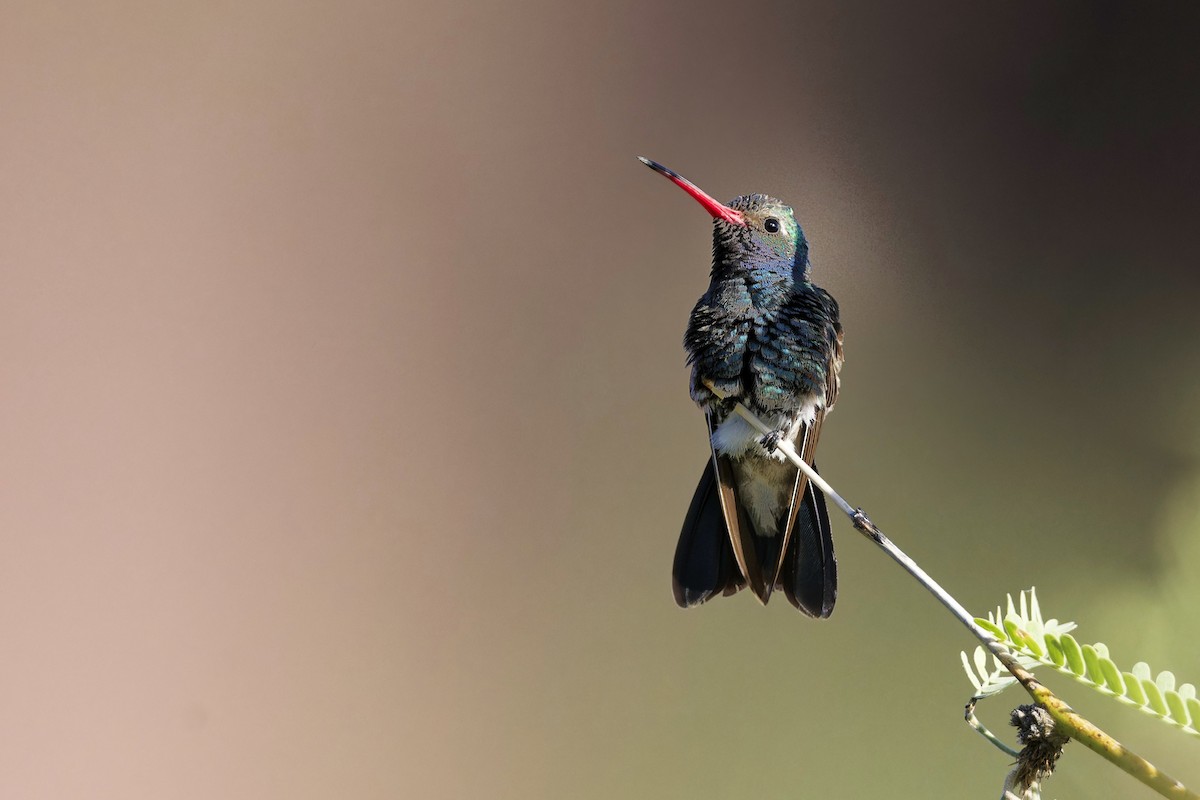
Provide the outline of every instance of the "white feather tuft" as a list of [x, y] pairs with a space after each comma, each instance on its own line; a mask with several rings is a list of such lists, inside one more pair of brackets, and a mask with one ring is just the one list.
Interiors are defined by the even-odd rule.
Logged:
[[[763, 435], [749, 424], [740, 414], [730, 414], [717, 426], [712, 435], [712, 446], [717, 452], [735, 459], [751, 453], [761, 456], [766, 454], [758, 444]], [[817, 410], [824, 406], [823, 398], [811, 398], [794, 415], [783, 412], [778, 412], [759, 415], [761, 420], [775, 429], [786, 428], [786, 437], [794, 443], [803, 425], [811, 424], [815, 418]], [[781, 463], [786, 457], [777, 449], [770, 456]]]

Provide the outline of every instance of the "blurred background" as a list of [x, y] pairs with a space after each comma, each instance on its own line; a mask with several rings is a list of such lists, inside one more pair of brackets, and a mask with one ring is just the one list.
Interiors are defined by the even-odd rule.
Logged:
[[[820, 459], [826, 477], [978, 614], [1033, 584], [1048, 616], [1079, 620], [1081, 641], [1105, 640], [1124, 669], [1138, 659], [1200, 681], [1200, 279], [1196, 245], [1200, 174], [1200, 11], [1116, 3], [980, 4], [406, 2], [9, 3], [0, 35], [0, 642], [0, 796], [7, 798], [225, 798], [996, 797], [1007, 761], [960, 721], [969, 687], [957, 654], [974, 643], [920, 588], [843, 522], [836, 523], [842, 593], [832, 620], [816, 624], [778, 600], [764, 610], [745, 594], [683, 613], [672, 603], [668, 575], [678, 530], [707, 453], [701, 416], [688, 399], [681, 338], [688, 311], [707, 283], [711, 223], [695, 203], [633, 159], [641, 153], [673, 167], [721, 199], [756, 190], [791, 201], [811, 240], [815, 280], [840, 299], [847, 334], [842, 398], [824, 430]], [[1200, 742], [1050, 674], [1065, 698], [1170, 773], [1200, 788]], [[1072, 744], [1047, 796], [1145, 798], [1146, 789]], [[998, 729], [1023, 696], [1012, 691], [981, 712]]]

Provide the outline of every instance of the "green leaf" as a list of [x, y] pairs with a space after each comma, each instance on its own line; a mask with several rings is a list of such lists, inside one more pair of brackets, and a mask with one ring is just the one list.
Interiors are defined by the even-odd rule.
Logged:
[[1159, 688], [1154, 682], [1147, 679], [1142, 679], [1141, 684], [1147, 698], [1146, 706], [1152, 709], [1160, 715], [1166, 715], [1168, 711], [1165, 701]]
[[1126, 696], [1140, 706], [1145, 706], [1148, 702], [1145, 694], [1141, 687], [1140, 681], [1137, 676], [1130, 672], [1123, 673]]
[[1045, 651], [1041, 645], [1033, 635], [1026, 631], [1021, 631], [1023, 645], [1039, 660], [1043, 659], [1045, 655]]
[[1183, 725], [1188, 724], [1188, 715], [1185, 703], [1178, 693], [1172, 689], [1164, 692], [1164, 699], [1173, 719]]
[[1106, 657], [1099, 659], [1099, 665], [1104, 684], [1116, 695], [1121, 696], [1125, 695], [1125, 689], [1121, 674], [1113, 661]]
[[1001, 641], [1007, 641], [1007, 636], [1003, 628], [998, 626], [990, 620], [982, 618], [975, 618], [975, 622], [981, 627], [986, 630]]
[[[1101, 692], [1133, 704], [1171, 724], [1180, 726], [1187, 735], [1200, 737], [1200, 695], [1195, 684], [1185, 683], [1177, 684], [1175, 674], [1165, 670], [1154, 676], [1147, 662], [1138, 662], [1128, 671], [1122, 671], [1112, 659], [1107, 645], [1101, 642], [1083, 645], [1069, 633], [1076, 628], [1075, 622], [1059, 622], [1055, 619], [1044, 620], [1036, 593], [1032, 589], [1006, 597], [1007, 612], [1002, 606], [986, 619], [976, 618], [977, 624], [1013, 652], [1019, 662], [1029, 670], [1040, 664], [1052, 666]], [[977, 648], [973, 661], [965, 651], [961, 654], [964, 668], [976, 690], [975, 699], [992, 696], [1016, 682], [984, 648]]]
[[1062, 646], [1058, 637], [1048, 632], [1044, 637], [1047, 652], [1051, 661], [1056, 668], [1061, 668], [1065, 663], [1065, 657]]
[[[1019, 646], [1022, 641], [1020, 629], [1018, 623], [1013, 619], [1009, 618], [1005, 618], [1003, 622], [1007, 640]], [[1011, 597], [1010, 602], [1011, 605]]]
[[1069, 634], [1063, 634], [1060, 640], [1066, 661], [1067, 666], [1071, 672], [1078, 676], [1082, 676], [1086, 675], [1086, 667], [1081, 649], [1074, 637]]
[[1087, 676], [1091, 679], [1093, 683], [1102, 684], [1103, 678], [1099, 661], [1099, 657], [1095, 649], [1092, 645], [1084, 645], [1082, 649], [1083, 658], [1087, 667]]

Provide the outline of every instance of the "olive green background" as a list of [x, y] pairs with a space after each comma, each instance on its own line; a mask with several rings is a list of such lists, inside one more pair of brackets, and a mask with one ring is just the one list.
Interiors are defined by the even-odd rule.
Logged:
[[[491, 3], [249, 2], [8, 3], [0, 36], [0, 796], [7, 798], [398, 798], [997, 797], [1007, 761], [960, 721], [969, 690], [957, 654], [973, 642], [922, 590], [843, 522], [836, 522], [842, 595], [828, 623], [737, 595], [685, 613], [672, 605], [668, 576], [677, 531], [706, 454], [701, 416], [688, 400], [680, 339], [688, 311], [707, 283], [710, 226], [701, 208], [633, 158], [657, 158], [721, 199], [760, 190], [791, 201], [811, 240], [815, 279], [840, 299], [847, 335], [842, 397], [822, 436], [824, 474], [965, 603], [982, 614], [1010, 592], [1036, 584], [1048, 615], [1079, 620], [1082, 641], [1106, 640], [1123, 668], [1140, 658], [1200, 681], [1200, 266], [1197, 262], [1200, 138], [1196, 13], [1130, 4]], [[1072, 703], [1173, 774], [1200, 787], [1200, 742], [1067, 681], [1052, 681]], [[1148, 791], [1072, 744], [1046, 796], [1146, 798]], [[1001, 729], [1016, 692], [982, 710]]]

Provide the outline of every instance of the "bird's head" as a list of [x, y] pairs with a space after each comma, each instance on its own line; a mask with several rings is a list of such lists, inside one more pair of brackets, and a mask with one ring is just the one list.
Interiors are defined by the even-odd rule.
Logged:
[[742, 195], [725, 206], [675, 172], [649, 159], [638, 157], [643, 163], [668, 178], [699, 202], [714, 219], [714, 252], [713, 269], [715, 274], [752, 269], [776, 272], [798, 282], [808, 280], [809, 265], [807, 241], [791, 207], [779, 200], [762, 194]]

